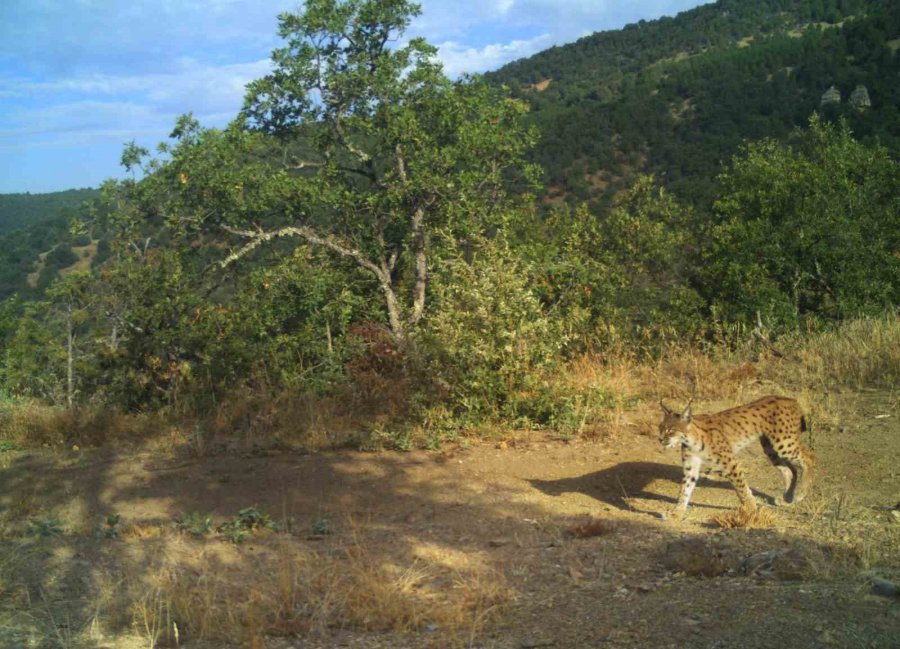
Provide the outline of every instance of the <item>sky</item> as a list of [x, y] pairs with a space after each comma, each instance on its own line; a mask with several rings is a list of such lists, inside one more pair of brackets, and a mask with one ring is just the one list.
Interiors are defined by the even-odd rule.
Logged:
[[[132, 140], [151, 150], [169, 136], [177, 116], [192, 111], [204, 127], [224, 127], [241, 109], [245, 84], [268, 73], [270, 52], [282, 44], [277, 34], [277, 14], [301, 9], [299, 0], [0, 0], [0, 193], [43, 192], [98, 186], [105, 179], [125, 176], [119, 162], [123, 146]], [[705, 3], [701, 0], [420, 0], [423, 14], [414, 20], [405, 37], [423, 36], [436, 47], [449, 76], [495, 69], [506, 63], [599, 31], [620, 28], [627, 24], [675, 14]]]

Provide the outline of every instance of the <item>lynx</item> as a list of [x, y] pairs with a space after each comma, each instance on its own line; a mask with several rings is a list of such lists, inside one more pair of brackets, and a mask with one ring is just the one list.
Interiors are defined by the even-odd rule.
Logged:
[[660, 442], [667, 448], [681, 447], [684, 476], [679, 499], [672, 513], [673, 517], [680, 518], [686, 511], [703, 462], [708, 462], [713, 470], [723, 473], [730, 479], [743, 506], [755, 510], [757, 503], [746, 481], [744, 472], [736, 460], [736, 454], [758, 438], [768, 458], [783, 473], [785, 488], [783, 499], [777, 499], [775, 504], [794, 503], [802, 500], [808, 491], [814, 460], [812, 452], [801, 443], [801, 435], [806, 429], [806, 421], [796, 400], [784, 397], [768, 396], [750, 403], [713, 414], [692, 415], [690, 401], [682, 413], [672, 411], [661, 401], [664, 417], [660, 425]]

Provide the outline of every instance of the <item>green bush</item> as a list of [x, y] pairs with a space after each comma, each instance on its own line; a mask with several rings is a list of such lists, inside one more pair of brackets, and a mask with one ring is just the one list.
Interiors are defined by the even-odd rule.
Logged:
[[416, 339], [417, 369], [426, 380], [424, 420], [432, 426], [467, 426], [485, 419], [502, 420], [518, 425], [544, 425], [552, 422], [557, 404], [547, 396], [548, 377], [556, 370], [566, 339], [559, 324], [546, 314], [530, 286], [529, 267], [518, 260], [502, 242], [483, 241], [468, 261], [459, 253], [444, 258], [432, 276], [433, 308], [425, 327]]

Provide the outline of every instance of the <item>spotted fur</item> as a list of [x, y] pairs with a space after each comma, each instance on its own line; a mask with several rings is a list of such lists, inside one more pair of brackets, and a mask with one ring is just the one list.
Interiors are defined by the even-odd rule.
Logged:
[[671, 410], [660, 401], [664, 416], [659, 428], [661, 445], [668, 448], [681, 447], [684, 476], [680, 496], [672, 515], [680, 518], [686, 511], [703, 463], [708, 463], [711, 469], [728, 477], [735, 489], [742, 505], [755, 510], [757, 503], [746, 481], [744, 471], [736, 460], [737, 453], [758, 439], [771, 463], [778, 468], [784, 477], [785, 493], [776, 503], [796, 503], [804, 498], [809, 488], [814, 460], [812, 452], [802, 444], [801, 437], [806, 428], [806, 422], [798, 403], [793, 399], [775, 396], [767, 396], [756, 401], [713, 414], [692, 415], [690, 402], [681, 414]]

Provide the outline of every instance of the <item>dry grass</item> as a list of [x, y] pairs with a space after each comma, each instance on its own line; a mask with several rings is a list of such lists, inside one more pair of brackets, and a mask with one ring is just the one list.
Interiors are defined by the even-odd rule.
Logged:
[[3, 437], [21, 447], [56, 446], [69, 446], [76, 445], [80, 447], [96, 446], [126, 442], [138, 442], [160, 428], [161, 419], [157, 416], [138, 414], [124, 414], [108, 408], [98, 407], [77, 407], [72, 409], [44, 404], [33, 400], [24, 400], [12, 403], [6, 402], [0, 408], [0, 425], [3, 431]]
[[870, 386], [892, 387], [900, 383], [900, 318], [895, 314], [887, 314], [877, 318], [866, 318], [849, 321], [833, 330], [792, 340], [788, 349], [788, 361], [784, 366], [784, 373], [792, 380], [803, 385], [829, 387], [836, 384], [854, 388]]
[[325, 635], [331, 628], [349, 628], [363, 631], [408, 633], [428, 629], [435, 646], [459, 646], [472, 643], [484, 626], [515, 597], [502, 575], [491, 569], [470, 565], [453, 567], [419, 558], [400, 562], [376, 548], [368, 547], [359, 535], [342, 545], [314, 551], [291, 537], [277, 535], [255, 540], [253, 550], [201, 541], [184, 541], [181, 553], [170, 549], [147, 565], [133, 567], [121, 581], [108, 580], [97, 605], [108, 619], [140, 631], [149, 646], [174, 646], [176, 629], [182, 643], [186, 638], [237, 642], [246, 647], [264, 647], [264, 637], [303, 634]]
[[740, 528], [751, 529], [767, 529], [778, 526], [780, 522], [779, 518], [774, 511], [766, 507], [757, 507], [753, 509], [745, 507], [732, 509], [713, 517], [712, 521], [724, 529]]
[[354, 440], [362, 426], [361, 421], [375, 414], [363, 409], [358, 412], [347, 404], [352, 401], [347, 395], [324, 396], [290, 389], [281, 390], [243, 387], [234, 391], [221, 401], [211, 413], [198, 423], [210, 438], [239, 439], [247, 443], [276, 441], [301, 450], [310, 451], [342, 445]]

